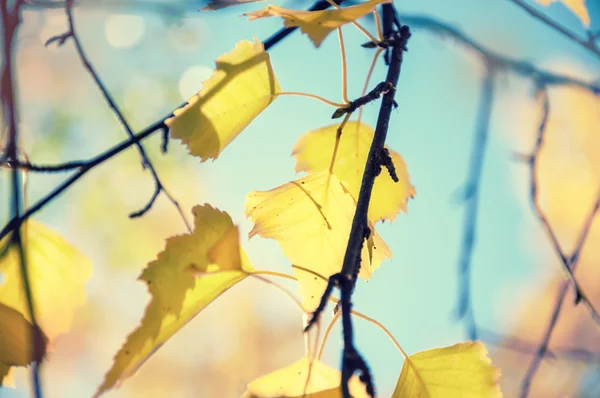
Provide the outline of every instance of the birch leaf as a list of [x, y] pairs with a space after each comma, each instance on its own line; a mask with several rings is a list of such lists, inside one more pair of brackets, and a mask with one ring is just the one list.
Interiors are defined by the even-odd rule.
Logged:
[[[254, 223], [253, 229], [249, 232], [249, 237], [256, 235], [277, 240], [284, 253], [293, 264], [306, 270], [314, 272], [326, 278], [341, 271], [356, 204], [353, 198], [344, 188], [336, 176], [325, 171], [320, 171], [265, 192], [255, 191], [247, 195], [245, 204], [246, 216], [251, 218]], [[367, 279], [386, 257], [391, 258], [391, 252], [373, 229], [376, 244], [372, 247], [371, 256], [366, 243], [363, 247], [360, 277]], [[299, 282], [305, 310], [312, 311], [317, 305], [323, 290], [323, 283], [313, 278], [301, 278]]]
[[552, 2], [560, 1], [575, 14], [584, 25], [589, 28], [590, 24], [590, 17], [584, 0], [535, 0], [539, 3], [545, 6], [549, 6]]
[[[96, 393], [98, 396], [134, 374], [137, 369], [165, 342], [214, 300], [254, 270], [245, 253], [239, 246], [239, 235], [228, 214], [215, 209], [208, 205], [194, 207], [195, 227], [192, 233], [168, 238], [165, 250], [159, 254], [157, 259], [149, 264], [140, 277], [147, 285], [152, 298], [146, 310], [140, 326], [132, 333], [115, 357], [113, 365]], [[236, 253], [242, 258], [234, 259], [231, 253]], [[224, 261], [215, 263], [211, 261]]]
[[[302, 398], [341, 398], [340, 382], [342, 373], [317, 360], [313, 361], [309, 382], [306, 384], [309, 371], [309, 359], [305, 357], [284, 368], [275, 371], [259, 378], [248, 384], [247, 389], [242, 396], [246, 398], [280, 398], [287, 397]], [[351, 394], [355, 398], [368, 397], [364, 387], [358, 378], [355, 376], [350, 379], [349, 386]], [[306, 385], [306, 396], [303, 393]]]
[[281, 90], [270, 61], [269, 55], [264, 49], [263, 44], [254, 38], [254, 42], [246, 41], [238, 42], [234, 50], [217, 58], [215, 70], [210, 78], [205, 81], [200, 92], [191, 98], [186, 106], [174, 111], [173, 116], [164, 122], [170, 128], [172, 137], [180, 140], [187, 145], [191, 154], [200, 157], [201, 161], [216, 159], [225, 147], [253, 120], [273, 101]]
[[[357, 200], [369, 151], [374, 134], [374, 129], [363, 123], [359, 124], [353, 121], [347, 123], [342, 133], [334, 165], [333, 172], [352, 195]], [[407, 211], [407, 201], [416, 194], [416, 189], [411, 184], [406, 164], [400, 154], [392, 150], [388, 150], [400, 181], [394, 182], [386, 169], [382, 169], [381, 174], [376, 177], [368, 213], [370, 221], [374, 223], [380, 220], [392, 220], [396, 217], [400, 210]], [[329, 169], [333, 153], [338, 125], [337, 124], [308, 132], [298, 140], [293, 150], [293, 154], [296, 159], [296, 171], [316, 172]]]
[[406, 360], [404, 364], [392, 398], [462, 398], [466, 397], [489, 398], [502, 398], [498, 383], [499, 371], [492, 364], [487, 355], [487, 350], [481, 342], [467, 342], [448, 347], [424, 351], [410, 356], [410, 360]]
[[[55, 232], [34, 220], [30, 220], [22, 227], [22, 233], [33, 296], [39, 325], [51, 342], [57, 336], [68, 331], [72, 322], [75, 310], [86, 302], [84, 284], [91, 277], [92, 267], [90, 261]], [[23, 289], [19, 257], [16, 248], [12, 247], [5, 256], [0, 259], [0, 271], [3, 275], [4, 283], [0, 285], [0, 302], [22, 314], [28, 322], [31, 322], [26, 298]]]
[[261, 10], [245, 13], [244, 16], [248, 16], [250, 20], [275, 16], [283, 17], [285, 27], [299, 27], [302, 32], [308, 35], [315, 45], [318, 48], [326, 37], [330, 33], [337, 28], [364, 16], [370, 12], [376, 5], [390, 2], [390, 0], [369, 0], [369, 1], [353, 6], [343, 8], [317, 11], [295, 10], [286, 9], [275, 5], [270, 5]]

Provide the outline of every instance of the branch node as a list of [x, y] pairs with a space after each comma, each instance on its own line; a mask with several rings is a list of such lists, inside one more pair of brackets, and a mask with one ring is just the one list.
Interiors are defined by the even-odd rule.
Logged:
[[[356, 100], [350, 102], [347, 106], [343, 108], [339, 108], [333, 113], [332, 118], [333, 119], [339, 118], [348, 113], [352, 113], [359, 108], [364, 105], [370, 102], [374, 101], [390, 91], [395, 90], [395, 88], [393, 84], [389, 82], [380, 82], [375, 88], [365, 95], [356, 99]], [[394, 101], [395, 108], [398, 104]]]
[[376, 176], [378, 176], [381, 172], [382, 167], [387, 168], [390, 176], [394, 182], [399, 182], [399, 181], [393, 161], [387, 148], [383, 147], [378, 149], [376, 153], [376, 158], [375, 160], [379, 166], [376, 170]]
[[55, 42], [57, 42], [57, 46], [61, 46], [65, 43], [67, 39], [71, 38], [75, 35], [74, 34], [72, 30], [67, 31], [67, 32], [54, 36], [50, 38], [44, 43], [45, 47], [47, 47], [51, 44]]

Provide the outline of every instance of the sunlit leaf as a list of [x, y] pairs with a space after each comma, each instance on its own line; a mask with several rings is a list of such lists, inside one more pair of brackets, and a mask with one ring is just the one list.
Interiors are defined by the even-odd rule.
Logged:
[[[92, 267], [90, 261], [55, 232], [33, 220], [29, 220], [22, 229], [23, 242], [26, 249], [26, 257], [31, 286], [33, 294], [38, 323], [46, 335], [52, 341], [57, 336], [68, 331], [72, 322], [75, 310], [86, 302], [84, 284], [91, 277]], [[11, 247], [8, 253], [0, 259], [0, 271], [3, 275], [4, 283], [0, 285], [0, 302], [18, 311], [29, 321], [29, 312], [22, 282], [19, 258], [16, 247]]]
[[[341, 373], [320, 361], [316, 360], [312, 363], [308, 385], [306, 383], [309, 372], [309, 359], [305, 357], [291, 365], [268, 374], [259, 378], [248, 384], [247, 389], [243, 396], [247, 398], [263, 398], [302, 397], [306, 387], [306, 398], [341, 398], [341, 391], [340, 387]], [[367, 397], [365, 388], [356, 376], [350, 379], [349, 386], [351, 394], [355, 398]]]
[[263, 1], [265, 0], [209, 0], [205, 7], [200, 10], [204, 11], [213, 10], [217, 10], [228, 7], [237, 5], [255, 2]]
[[444, 348], [428, 350], [410, 356], [410, 361], [406, 360], [404, 364], [392, 398], [462, 398], [466, 397], [489, 398], [497, 398], [502, 397], [499, 386], [497, 382], [500, 375], [499, 371], [492, 364], [487, 355], [487, 350], [481, 342], [467, 342]]
[[[25, 366], [34, 361], [40, 362], [45, 354], [46, 347], [48, 339], [39, 328], [35, 328], [21, 313], [3, 304], [0, 304], [0, 364], [11, 366]], [[39, 351], [34, 353], [32, 342], [34, 337]]]
[[369, 13], [376, 5], [389, 2], [391, 0], [369, 0], [367, 2], [345, 8], [315, 11], [297, 10], [292, 10], [273, 5], [269, 5], [263, 9], [243, 14], [251, 20], [268, 17], [277, 16], [284, 18], [284, 26], [289, 27], [299, 27], [303, 33], [307, 34], [317, 48], [319, 47], [328, 34], [336, 28], [362, 17]]
[[[246, 216], [251, 217], [255, 225], [248, 236], [256, 235], [277, 240], [284, 253], [293, 264], [326, 277], [341, 271], [344, 256], [356, 206], [356, 202], [340, 183], [336, 176], [325, 171], [320, 171], [265, 192], [255, 191], [247, 195], [245, 207]], [[370, 256], [367, 244], [363, 246], [360, 277], [367, 279], [386, 257], [391, 258], [391, 252], [375, 231], [375, 243]], [[323, 283], [313, 278], [302, 278], [299, 282], [305, 310], [310, 311], [314, 310], [322, 293]], [[314, 280], [314, 286], [304, 284]]]
[[172, 137], [182, 140], [188, 147], [191, 154], [200, 157], [203, 162], [210, 158], [215, 159], [232, 140], [273, 101], [281, 90], [270, 61], [269, 54], [265, 52], [263, 44], [254, 38], [254, 42], [246, 41], [238, 42], [234, 50], [217, 58], [216, 69], [211, 77], [203, 83], [201, 91], [190, 99], [187, 105], [173, 112], [174, 116], [164, 122], [170, 127]]
[[554, 2], [559, 1], [561, 2], [575, 14], [586, 27], [590, 27], [590, 18], [585, 2], [587, 0], [535, 0], [541, 4], [547, 6]]
[[0, 363], [0, 386], [5, 387], [9, 387], [13, 388], [15, 387], [14, 383], [13, 370], [10, 366]]
[[[96, 394], [97, 396], [129, 377], [165, 342], [215, 299], [254, 270], [246, 255], [239, 247], [239, 238], [237, 230], [228, 214], [215, 209], [208, 205], [194, 207], [195, 227], [193, 233], [168, 238], [165, 250], [159, 254], [157, 259], [149, 264], [140, 277], [147, 285], [152, 298], [146, 310], [140, 326], [132, 333], [115, 357], [113, 365]], [[237, 253], [242, 257], [234, 260], [230, 253]], [[224, 263], [211, 263], [211, 257], [215, 262], [224, 259]]]
[[[363, 174], [369, 150], [375, 131], [369, 126], [363, 123], [349, 122], [345, 127], [341, 136], [333, 171], [338, 178], [355, 199], [358, 199]], [[408, 199], [414, 196], [416, 192], [410, 181], [406, 165], [403, 159], [397, 152], [390, 150], [390, 154], [399, 178], [399, 182], [394, 182], [385, 168], [376, 178], [369, 208], [369, 219], [373, 222], [384, 219], [393, 220], [401, 209], [406, 211]], [[307, 132], [296, 144], [293, 151], [296, 161], [296, 171], [314, 172], [329, 169], [333, 153], [338, 124]]]

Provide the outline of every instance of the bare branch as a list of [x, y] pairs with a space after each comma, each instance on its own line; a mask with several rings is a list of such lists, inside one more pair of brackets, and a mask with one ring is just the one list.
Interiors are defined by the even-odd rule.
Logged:
[[472, 268], [472, 258], [475, 245], [478, 209], [480, 189], [484, 160], [489, 134], [489, 128], [493, 104], [494, 88], [494, 70], [489, 64], [483, 81], [480, 105], [469, 169], [469, 175], [464, 188], [464, 195], [463, 199], [466, 204], [462, 246], [459, 264], [459, 295], [457, 313], [458, 319], [465, 319], [467, 332], [470, 340], [478, 340], [477, 331], [472, 300], [471, 286]]
[[[73, 0], [66, 0], [65, 5], [65, 10], [68, 18], [69, 30], [65, 33], [50, 39], [46, 43], [46, 45], [54, 41], [58, 41], [61, 46], [67, 38], [72, 38], [77, 52], [81, 62], [88, 71], [111, 109], [113, 110], [119, 121], [131, 139], [134, 137], [134, 133], [127, 121], [91, 63], [86, 55], [80, 40], [76, 32], [73, 11]], [[154, 180], [155, 186], [155, 191], [150, 200], [142, 209], [130, 214], [131, 218], [143, 216], [151, 208], [160, 193], [163, 192], [176, 208], [188, 230], [191, 232], [191, 228], [179, 204], [165, 187], [158, 175], [153, 165], [147, 155], [141, 142], [137, 141], [135, 144], [142, 160], [142, 167], [149, 170]]]
[[590, 32], [587, 39], [580, 38], [574, 33], [550, 18], [546, 15], [535, 8], [531, 5], [522, 0], [510, 0], [511, 2], [520, 7], [531, 16], [565, 37], [578, 44], [596, 56], [600, 58], [600, 49], [596, 43], [596, 37]]

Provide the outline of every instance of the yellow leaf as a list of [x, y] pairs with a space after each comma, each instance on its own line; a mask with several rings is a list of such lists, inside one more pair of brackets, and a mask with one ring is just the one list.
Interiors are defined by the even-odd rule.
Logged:
[[[325, 171], [320, 171], [265, 192], [254, 191], [247, 195], [245, 207], [246, 217], [251, 217], [255, 224], [249, 235], [251, 237], [256, 235], [277, 240], [284, 253], [293, 264], [326, 277], [341, 271], [356, 204], [352, 197], [343, 187], [336, 176]], [[391, 251], [372, 228], [375, 243], [370, 257], [367, 243], [363, 246], [360, 276], [366, 280], [387, 256], [391, 259]], [[305, 310], [312, 311], [318, 303], [324, 287], [322, 281], [315, 277], [303, 277], [298, 280]], [[299, 271], [295, 268], [293, 272], [297, 275]]]
[[[369, 126], [363, 123], [349, 122], [344, 129], [341, 136], [333, 171], [345, 187], [357, 201], [363, 174], [370, 147], [375, 131]], [[394, 182], [385, 167], [376, 178], [369, 208], [369, 220], [374, 223], [384, 219], [393, 220], [401, 209], [406, 212], [408, 199], [416, 194], [415, 188], [411, 185], [407, 167], [402, 157], [396, 151], [388, 150], [400, 181]], [[338, 124], [311, 131], [300, 138], [292, 151], [296, 159], [296, 171], [314, 172], [329, 169], [333, 152]]]
[[[256, 379], [248, 385], [243, 397], [250, 398], [263, 398], [302, 397], [306, 386], [306, 398], [341, 398], [341, 391], [340, 387], [341, 375], [340, 371], [332, 368], [317, 360], [313, 361], [308, 386], [306, 382], [309, 371], [309, 359], [305, 357], [293, 364]], [[356, 376], [350, 379], [349, 387], [351, 394], [354, 398], [360, 398], [368, 396], [363, 385]]]
[[537, 0], [537, 2], [545, 6], [547, 6], [554, 2], [559, 1], [561, 2], [575, 14], [586, 27], [590, 27], [590, 17], [587, 9], [585, 4], [585, 0]]
[[392, 398], [463, 398], [467, 397], [488, 398], [497, 398], [502, 397], [497, 381], [500, 375], [499, 371], [492, 365], [484, 345], [479, 342], [467, 342], [444, 348], [424, 351], [410, 356], [410, 360], [406, 360], [404, 364]]
[[284, 26], [289, 27], [299, 27], [303, 33], [307, 34], [314, 43], [316, 47], [319, 47], [328, 34], [336, 28], [362, 17], [369, 13], [378, 4], [391, 2], [389, 0], [371, 0], [357, 5], [343, 8], [317, 11], [295, 10], [287, 9], [273, 5], [269, 5], [263, 9], [242, 14], [252, 20], [267, 17], [278, 16], [284, 18]]
[[254, 42], [246, 41], [238, 42], [234, 50], [217, 58], [216, 69], [211, 77], [203, 83], [201, 91], [190, 99], [184, 107], [174, 111], [174, 116], [164, 121], [170, 128], [172, 137], [182, 140], [188, 147], [191, 154], [200, 157], [202, 162], [210, 158], [216, 159], [225, 147], [255, 118], [272, 102], [281, 90], [270, 61], [269, 54], [265, 52], [263, 44], [254, 38]]
[[[68, 331], [71, 325], [75, 310], [86, 302], [84, 284], [91, 277], [92, 267], [89, 260], [52, 230], [33, 220], [29, 220], [22, 229], [23, 240], [26, 250], [26, 256], [33, 296], [39, 325], [51, 341], [57, 336]], [[0, 285], [0, 302], [20, 312], [29, 322], [29, 312], [24, 292], [20, 269], [19, 255], [13, 246], [5, 256], [0, 259], [0, 271], [3, 275], [4, 283]]]
[[[3, 304], [0, 304], [0, 364], [8, 366], [25, 366], [34, 361], [41, 362], [45, 354], [48, 339], [39, 328], [34, 328], [32, 324], [19, 312]], [[39, 350], [35, 355], [33, 351], [32, 337], [36, 339], [36, 344]]]
[[12, 368], [10, 366], [0, 363], [0, 386], [5, 387], [9, 387], [13, 388], [15, 387], [13, 374]]
[[[215, 209], [208, 205], [194, 207], [195, 227], [192, 233], [174, 237], [168, 239], [165, 250], [142, 272], [140, 279], [146, 282], [152, 298], [146, 310], [140, 326], [132, 333], [115, 357], [113, 365], [96, 394], [97, 396], [129, 377], [165, 342], [215, 299], [254, 270], [245, 253], [239, 247], [239, 238], [237, 230], [228, 214]], [[229, 256], [216, 253], [220, 250], [240, 253], [241, 258], [236, 261]], [[209, 254], [215, 259], [226, 259], [226, 265], [210, 263]], [[188, 272], [189, 268], [194, 269], [201, 277]], [[219, 273], [200, 273], [210, 269]], [[232, 229], [236, 233], [232, 239]], [[240, 265], [233, 269], [232, 264]]]

